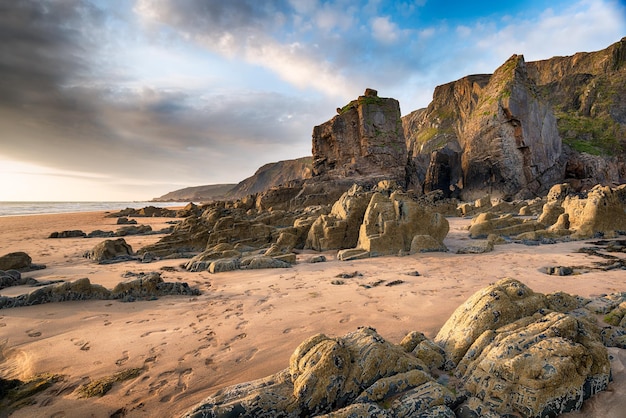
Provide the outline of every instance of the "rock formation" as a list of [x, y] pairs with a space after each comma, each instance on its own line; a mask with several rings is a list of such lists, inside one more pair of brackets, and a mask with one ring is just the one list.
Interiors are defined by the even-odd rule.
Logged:
[[361, 187], [355, 184], [334, 203], [329, 214], [322, 215], [312, 224], [307, 237], [305, 248], [308, 248], [320, 251], [325, 251], [333, 249], [339, 249], [352, 248], [357, 245], [359, 228], [363, 221], [363, 218], [372, 196], [372, 192], [366, 191]]
[[313, 168], [313, 177], [324, 178], [369, 177], [387, 178], [404, 183], [405, 171], [404, 167], [407, 156], [398, 100], [387, 98], [380, 98], [375, 90], [367, 89], [364, 95], [338, 110], [339, 114], [324, 124], [314, 127], [312, 140]]
[[491, 234], [523, 240], [557, 239], [566, 237], [570, 239], [586, 239], [596, 236], [613, 237], [626, 232], [626, 184], [614, 188], [598, 185], [586, 193], [573, 193], [572, 188], [567, 184], [557, 184], [551, 188], [544, 202], [542, 210], [537, 219], [533, 219], [517, 217], [509, 213], [500, 215], [492, 212], [484, 212], [477, 215], [473, 218], [469, 230], [470, 238], [486, 238]]
[[414, 252], [444, 250], [443, 240], [447, 234], [449, 229], [448, 221], [441, 214], [433, 212], [401, 192], [394, 192], [388, 197], [376, 191], [372, 196], [363, 217], [363, 222], [359, 229], [359, 235], [356, 248], [338, 252], [338, 257], [343, 260], [375, 256]]
[[88, 251], [83, 256], [99, 263], [114, 262], [119, 260], [124, 261], [130, 259], [134, 254], [131, 246], [122, 238], [119, 238], [115, 240], [106, 240], [96, 245], [92, 250]]
[[240, 199], [253, 194], [262, 193], [272, 188], [297, 180], [308, 179], [312, 173], [312, 160], [310, 156], [296, 159], [280, 161], [263, 165], [251, 176], [235, 184], [220, 184], [190, 187], [174, 191], [154, 199], [154, 201], [179, 201], [210, 202], [227, 200]]
[[13, 252], [3, 255], [0, 259], [0, 270], [10, 270], [14, 269], [16, 270], [29, 268], [32, 262], [32, 258], [28, 254], [24, 252]]
[[[614, 324], [623, 321], [626, 295], [617, 293], [613, 299], [602, 298], [592, 301], [562, 293], [546, 295], [534, 292], [518, 280], [504, 279], [474, 294], [459, 307], [432, 342], [418, 331], [410, 332], [397, 346], [386, 341], [374, 329], [365, 327], [341, 337], [332, 338], [322, 334], [314, 335], [300, 344], [290, 358], [288, 368], [269, 377], [224, 388], [189, 412], [186, 417], [266, 416], [373, 417], [451, 417], [552, 416], [580, 409], [584, 400], [607, 388], [610, 376], [610, 362], [601, 331], [593, 314], [599, 309], [614, 312], [611, 317]], [[447, 378], [444, 370], [450, 370], [457, 380]], [[614, 328], [612, 334], [626, 333], [626, 330]]]
[[137, 300], [147, 300], [166, 295], [200, 295], [199, 290], [189, 287], [187, 283], [181, 282], [166, 282], [161, 278], [161, 274], [157, 272], [145, 274], [140, 274], [130, 280], [119, 283], [112, 291], [98, 284], [92, 284], [87, 277], [70, 282], [55, 283], [48, 285], [38, 283], [37, 289], [29, 293], [13, 297], [0, 296], [0, 309], [37, 305], [41, 304], [77, 300], [105, 300], [112, 299], [130, 302]]
[[411, 186], [426, 191], [441, 189], [449, 196], [459, 196], [465, 200], [472, 200], [484, 194], [507, 198], [527, 198], [545, 193], [553, 184], [568, 181], [579, 190], [598, 184], [620, 183], [626, 181], [626, 168], [624, 154], [626, 147], [626, 105], [624, 101], [626, 80], [626, 37], [619, 42], [601, 51], [526, 63], [521, 55], [514, 55], [491, 75], [472, 75], [436, 88], [428, 109], [420, 109], [404, 117], [403, 122], [410, 160], [409, 167]]

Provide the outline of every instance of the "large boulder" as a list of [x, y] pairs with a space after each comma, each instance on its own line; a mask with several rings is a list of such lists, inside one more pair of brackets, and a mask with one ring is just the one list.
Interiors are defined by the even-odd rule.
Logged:
[[469, 348], [485, 331], [494, 330], [524, 317], [530, 316], [548, 305], [545, 296], [534, 292], [527, 286], [515, 279], [502, 279], [496, 283], [478, 291], [456, 309], [437, 334], [434, 341], [442, 347], [446, 353], [446, 369], [452, 370], [466, 354]]
[[29, 269], [31, 265], [32, 259], [27, 253], [23, 252], [13, 252], [4, 255], [0, 257], [0, 270], [20, 270]]
[[331, 212], [326, 215], [322, 215], [312, 224], [307, 237], [305, 248], [308, 248], [320, 251], [325, 251], [333, 249], [338, 249], [353, 248], [357, 244], [360, 226], [372, 195], [372, 192], [368, 192], [355, 184], [336, 201], [332, 207]]
[[133, 251], [131, 246], [122, 238], [120, 238], [113, 240], [106, 240], [98, 244], [91, 250], [85, 253], [85, 257], [100, 263], [128, 260], [133, 256]]
[[[206, 400], [186, 416], [193, 417], [246, 416], [315, 416], [346, 407], [353, 409], [350, 405], [374, 404], [401, 394], [416, 396], [410, 389], [419, 388], [433, 397], [431, 403], [421, 402], [421, 410], [452, 400], [452, 394], [435, 383], [422, 361], [402, 348], [385, 341], [374, 329], [366, 327], [338, 338], [330, 338], [323, 334], [313, 336], [301, 343], [291, 356], [288, 369], [267, 378], [226, 388]], [[396, 406], [406, 408], [409, 403]], [[428, 383], [433, 389], [425, 388]], [[406, 414], [397, 416], [412, 416]]]
[[607, 389], [610, 377], [610, 365], [607, 351], [594, 329], [572, 315], [556, 312], [540, 313], [513, 322], [494, 331], [488, 329], [476, 339], [459, 365], [456, 374], [463, 382], [463, 388], [469, 395], [477, 397], [492, 410], [501, 414], [516, 413], [526, 417], [549, 417], [580, 409], [584, 400], [598, 392]]
[[403, 252], [408, 254], [411, 250], [411, 245], [416, 235], [430, 235], [444, 249], [443, 241], [449, 230], [449, 224], [445, 217], [438, 213], [434, 213], [402, 193], [394, 192], [389, 198], [377, 192], [372, 197], [365, 213], [363, 221], [359, 231], [359, 236], [357, 247], [373, 256], [396, 254]]
[[626, 185], [621, 185], [615, 188], [598, 185], [588, 192], [586, 198], [575, 195], [567, 196], [564, 200], [562, 205], [565, 212], [569, 216], [570, 228], [576, 230], [575, 237], [582, 239], [593, 237], [596, 233], [609, 234], [614, 234], [619, 231], [626, 231]]

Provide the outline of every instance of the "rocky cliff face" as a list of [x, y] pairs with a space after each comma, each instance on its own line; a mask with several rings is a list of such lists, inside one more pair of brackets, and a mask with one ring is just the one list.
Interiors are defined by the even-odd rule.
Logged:
[[598, 183], [622, 182], [626, 180], [624, 153], [626, 146], [626, 37], [619, 42], [602, 51], [527, 63], [521, 55], [514, 55], [491, 75], [472, 75], [436, 88], [431, 105], [403, 117], [403, 123], [409, 156], [408, 179], [411, 187], [428, 191], [440, 189], [448, 195], [470, 200], [486, 193], [503, 198], [525, 198], [544, 193], [555, 183], [568, 181], [580, 189]]
[[388, 98], [380, 98], [375, 90], [367, 89], [365, 94], [342, 108], [337, 109], [338, 115], [321, 125], [314, 127], [312, 138], [313, 168], [313, 180], [318, 181], [328, 179], [341, 179], [349, 177], [379, 177], [404, 182], [407, 154], [398, 100]]
[[157, 201], [183, 201], [206, 202], [223, 200], [238, 199], [250, 195], [264, 192], [270, 189], [292, 181], [305, 179], [311, 176], [312, 157], [302, 157], [297, 159], [286, 160], [265, 164], [256, 171], [255, 174], [243, 180], [237, 184], [221, 184], [191, 187], [186, 188], [170, 192], [153, 200]]

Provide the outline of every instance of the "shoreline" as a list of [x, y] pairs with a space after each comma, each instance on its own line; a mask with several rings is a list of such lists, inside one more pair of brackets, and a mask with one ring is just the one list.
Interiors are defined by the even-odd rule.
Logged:
[[[160, 271], [166, 281], [182, 281], [199, 288], [203, 294], [196, 297], [172, 296], [141, 302], [97, 301], [65, 302], [0, 310], [1, 351], [0, 376], [23, 378], [45, 372], [62, 374], [65, 379], [35, 397], [36, 403], [14, 412], [13, 418], [38, 415], [107, 417], [123, 408], [128, 416], [139, 417], [180, 415], [223, 387], [271, 375], [287, 367], [291, 353], [304, 340], [317, 333], [338, 337], [363, 326], [373, 326], [386, 340], [397, 344], [410, 331], [422, 331], [431, 339], [455, 309], [474, 292], [506, 276], [518, 279], [535, 291], [545, 293], [561, 291], [586, 297], [625, 290], [621, 271], [595, 272], [572, 276], [548, 276], [540, 270], [548, 265], [587, 265], [598, 258], [574, 251], [586, 244], [584, 240], [534, 247], [517, 244], [498, 245], [492, 253], [473, 255], [454, 254], [455, 250], [469, 243], [465, 227], [471, 219], [450, 218], [450, 231], [445, 241], [449, 253], [426, 253], [401, 257], [391, 256], [344, 262], [335, 260], [335, 252], [324, 253], [329, 262], [310, 264], [305, 261], [316, 252], [300, 251], [297, 265], [288, 269], [238, 271], [215, 274], [188, 272], [180, 267], [183, 259], [163, 260], [147, 264], [131, 262], [100, 266], [82, 257], [82, 253], [103, 240], [95, 238], [47, 239], [51, 232], [77, 228], [85, 231], [115, 229], [116, 218], [104, 218], [104, 211], [72, 214], [32, 215], [26, 223], [22, 217], [0, 217], [0, 255], [19, 250], [30, 254], [34, 263], [46, 264], [48, 268], [22, 274], [40, 280], [74, 280], [85, 277], [110, 289], [122, 280], [123, 273]], [[615, 370], [612, 388], [584, 404], [597, 418], [625, 408], [624, 370]], [[75, 391], [83, 384], [136, 366], [146, 369], [137, 379], [116, 383], [108, 394], [100, 398], [80, 399]], [[134, 250], [160, 239], [162, 235], [124, 237]], [[155, 231], [172, 218], [135, 218], [139, 224], [150, 224]], [[339, 285], [331, 284], [338, 274], [361, 273]], [[384, 280], [380, 285], [369, 288], [362, 286]], [[384, 286], [395, 280], [403, 282], [394, 286]], [[615, 355], [623, 361], [625, 349]], [[11, 294], [27, 289], [10, 289]], [[420, 276], [408, 275], [416, 270]]]
[[[139, 209], [148, 206], [153, 206], [161, 208], [174, 209], [182, 208], [191, 202], [154, 202], [148, 201], [110, 202], [106, 201], [98, 202], [23, 202], [12, 201], [8, 202], [0, 202], [0, 218], [6, 217], [17, 216], [45, 215], [58, 214], [74, 214], [90, 212], [115, 212], [129, 208]], [[12, 213], [19, 210], [23, 212]], [[83, 209], [76, 209], [81, 207], [82, 205]]]

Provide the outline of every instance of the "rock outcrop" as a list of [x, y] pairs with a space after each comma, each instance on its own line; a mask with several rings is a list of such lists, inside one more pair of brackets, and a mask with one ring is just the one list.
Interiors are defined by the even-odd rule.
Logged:
[[[549, 417], [580, 409], [584, 400], [607, 388], [610, 377], [609, 353], [603, 343], [611, 343], [604, 335], [626, 333], [621, 327], [604, 333], [596, 324], [595, 311], [612, 312], [611, 323], [621, 323], [624, 317], [626, 294], [617, 294], [592, 301], [562, 293], [546, 295], [534, 292], [518, 280], [504, 279], [478, 292], [459, 307], [433, 341], [417, 330], [410, 333], [397, 345], [386, 342], [374, 329], [365, 327], [336, 339], [320, 333], [302, 342], [291, 356], [288, 368], [269, 377], [224, 388], [189, 412], [185, 417], [267, 416], [372, 417], [500, 417], [504, 416]], [[450, 370], [454, 378], [449, 378], [445, 371]]]
[[427, 191], [440, 189], [451, 195], [457, 194], [468, 201], [486, 194], [507, 198], [527, 198], [543, 192], [563, 175], [564, 163], [560, 161], [562, 154], [556, 119], [552, 107], [537, 97], [535, 84], [529, 77], [523, 56], [514, 55], [490, 76], [471, 76], [446, 85], [437, 87], [433, 101], [427, 110], [407, 120], [408, 146], [413, 156], [428, 152], [430, 156], [423, 189]]
[[314, 127], [312, 140], [313, 166], [313, 177], [326, 178], [369, 177], [389, 178], [403, 183], [405, 176], [404, 166], [407, 156], [399, 104], [395, 99], [378, 97], [376, 90], [367, 89], [364, 95], [337, 110], [339, 114], [324, 124]]
[[578, 190], [598, 184], [608, 185], [626, 181], [625, 151], [626, 147], [626, 64], [626, 38], [604, 50], [526, 63], [522, 55], [514, 55], [491, 75], [474, 75], [437, 87], [428, 108], [415, 111], [404, 117], [403, 122], [410, 160], [408, 168], [411, 186], [426, 191], [440, 189], [449, 196], [471, 200], [488, 193], [494, 197], [527, 198], [545, 193], [554, 184], [568, 181]]
[[355, 184], [335, 202], [329, 214], [320, 216], [311, 226], [306, 241], [305, 248], [308, 248], [320, 251], [325, 251], [335, 249], [353, 248], [357, 245], [359, 229], [373, 193], [365, 190]]
[[0, 296], [0, 309], [37, 305], [41, 304], [77, 300], [104, 300], [113, 299], [125, 302], [132, 302], [136, 300], [148, 300], [167, 295], [200, 295], [199, 291], [182, 282], [165, 282], [158, 271], [146, 274], [140, 274], [130, 280], [119, 283], [112, 291], [98, 284], [92, 284], [87, 277], [70, 282], [57, 283], [49, 285], [42, 285], [32, 292], [14, 297]]
[[486, 238], [491, 234], [513, 238], [519, 240], [566, 239], [587, 239], [595, 236], [614, 237], [620, 234], [626, 233], [626, 184], [614, 188], [598, 185], [586, 193], [573, 193], [570, 184], [557, 184], [551, 188], [543, 204], [542, 211], [536, 219], [517, 217], [509, 213], [500, 215], [490, 212], [483, 212], [473, 218], [469, 230], [470, 238]]
[[0, 270], [4, 271], [9, 270], [26, 271], [44, 269], [46, 265], [36, 264], [32, 263], [32, 258], [27, 253], [20, 251], [9, 253], [0, 257]]
[[[433, 212], [401, 192], [394, 192], [388, 197], [376, 191], [372, 196], [364, 215], [362, 224], [359, 229], [359, 237], [355, 249], [350, 249], [339, 252], [338, 257], [343, 260], [358, 258], [405, 253], [406, 255], [412, 251], [421, 251], [446, 250], [443, 241], [449, 230], [448, 221], [439, 213]], [[430, 239], [421, 236], [428, 236]]]
[[98, 263], [107, 263], [119, 261], [125, 261], [131, 259], [134, 253], [131, 246], [122, 238], [119, 238], [115, 240], [106, 240], [96, 245], [92, 250], [85, 252], [84, 257], [92, 260]]
[[32, 262], [32, 258], [28, 254], [24, 252], [14, 252], [3, 255], [0, 259], [0, 270], [13, 270], [28, 269]]

